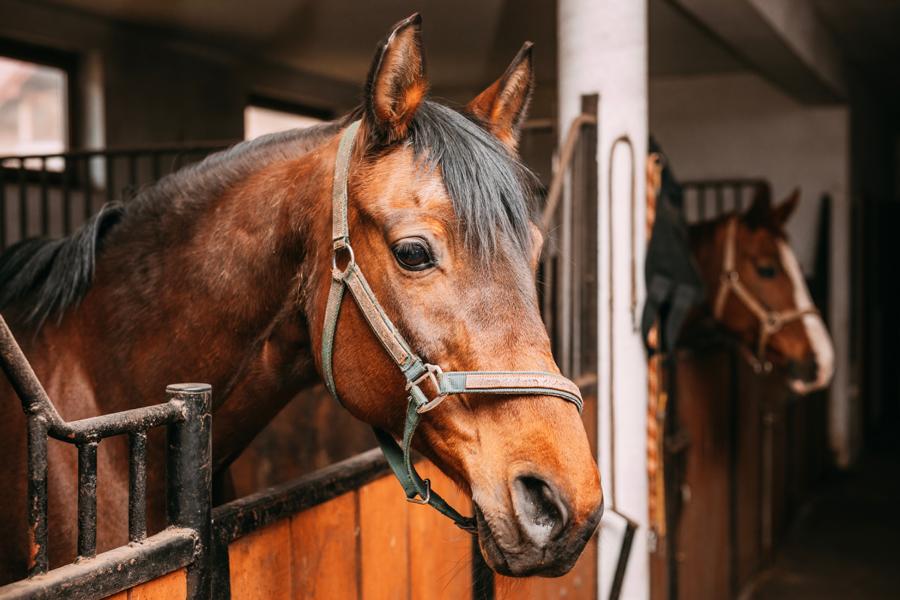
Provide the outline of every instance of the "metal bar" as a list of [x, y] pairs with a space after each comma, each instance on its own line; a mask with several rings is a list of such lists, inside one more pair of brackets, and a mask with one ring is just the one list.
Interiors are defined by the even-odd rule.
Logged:
[[79, 558], [93, 558], [96, 554], [97, 500], [96, 496], [97, 486], [97, 450], [98, 442], [94, 441], [78, 444], [78, 529], [77, 554]]
[[706, 220], [706, 185], [700, 185], [697, 190], [697, 201], [698, 219], [701, 223]]
[[1, 161], [0, 164], [0, 251], [6, 247], [6, 236], [7, 230], [6, 216], [7, 210], [5, 174], [6, 170]]
[[129, 447], [130, 451], [129, 462], [129, 541], [134, 542], [142, 541], [147, 537], [146, 514], [146, 471], [147, 449], [147, 434], [144, 430], [129, 435]]
[[573, 158], [576, 145], [580, 136], [582, 126], [590, 124], [594, 126], [597, 122], [597, 116], [588, 114], [581, 114], [573, 120], [566, 135], [555, 174], [550, 187], [540, 222], [541, 231], [546, 233], [552, 221], [561, 199], [564, 181], [570, 164]]
[[743, 210], [743, 190], [741, 184], [735, 184], [733, 187], [734, 190], [736, 210], [739, 212]]
[[618, 600], [621, 594], [622, 587], [633, 543], [633, 539], [638, 526], [636, 522], [622, 514], [618, 513], [625, 521], [625, 526], [622, 543], [620, 547], [616, 567], [608, 596], [609, 600]]
[[161, 152], [152, 152], [152, 161], [151, 167], [153, 180], [156, 181], [160, 179], [161, 171], [160, 156]]
[[46, 157], [41, 157], [40, 182], [40, 194], [41, 216], [41, 228], [40, 235], [45, 236], [49, 236], [49, 205], [47, 173], [47, 161]]
[[85, 221], [89, 220], [93, 212], [91, 192], [92, 185], [91, 180], [90, 161], [90, 157], [86, 156], [84, 159], [83, 172], [83, 180], [82, 185], [84, 198], [83, 213], [83, 217]]
[[106, 156], [122, 156], [134, 153], [163, 152], [167, 153], [178, 152], [199, 153], [216, 151], [224, 149], [238, 142], [240, 140], [215, 140], [206, 142], [198, 142], [185, 145], [170, 144], [149, 144], [142, 146], [124, 146], [120, 148], [111, 148], [99, 150], [78, 150], [63, 152], [43, 154], [11, 155], [0, 156], [0, 161], [12, 159], [71, 158]]
[[28, 221], [27, 172], [24, 160], [19, 160], [19, 213], [20, 234], [18, 239], [21, 240], [28, 238]]
[[[30, 577], [47, 572], [48, 567], [47, 494], [48, 456], [47, 422], [43, 416], [38, 414], [28, 414], [28, 420], [28, 520], [30, 548], [28, 550], [28, 576]], [[5, 597], [0, 590], [0, 597]]]
[[171, 402], [94, 417], [68, 423], [61, 418], [35, 374], [1, 314], [0, 316], [0, 365], [20, 399], [26, 414], [39, 414], [46, 419], [49, 436], [68, 443], [81, 443], [121, 434], [139, 431], [185, 419], [184, 405], [180, 402]]
[[196, 533], [195, 559], [188, 569], [188, 599], [208, 598], [210, 591], [209, 551], [211, 543], [211, 386], [204, 384], [179, 384], [168, 386], [166, 391], [170, 402], [183, 403], [186, 420], [170, 424], [168, 430], [167, 494], [169, 523], [175, 526], [193, 529]]
[[102, 438], [149, 429], [161, 425], [184, 420], [185, 416], [184, 406], [177, 402], [169, 402], [163, 404], [153, 405], [70, 422], [63, 422], [59, 428], [51, 430], [51, 435], [55, 438], [70, 442], [98, 438]]
[[160, 533], [148, 538], [142, 544], [126, 545], [100, 554], [90, 560], [76, 562], [53, 570], [40, 577], [19, 581], [0, 588], [0, 597], [4, 600], [89, 600], [108, 597], [165, 574], [189, 565], [194, 558], [195, 544], [194, 531], [189, 529], [168, 528]]
[[21, 400], [26, 415], [40, 415], [44, 417], [49, 428], [62, 421], [46, 394], [3, 317], [0, 314], [0, 360], [0, 365], [14, 390]]
[[131, 189], [132, 195], [137, 188], [137, 153], [128, 155], [128, 184]]
[[67, 158], [63, 166], [62, 183], [62, 209], [63, 231], [63, 235], [68, 235], [71, 231], [71, 199], [70, 195], [71, 181], [71, 169], [73, 166]]
[[723, 215], [725, 211], [724, 204], [724, 191], [722, 185], [715, 185], [715, 191], [716, 215], [718, 217]]
[[111, 202], [115, 200], [115, 193], [116, 195], [114, 180], [115, 180], [114, 161], [115, 155], [107, 155], [104, 157], [105, 169], [105, 176], [106, 198], [106, 202]]

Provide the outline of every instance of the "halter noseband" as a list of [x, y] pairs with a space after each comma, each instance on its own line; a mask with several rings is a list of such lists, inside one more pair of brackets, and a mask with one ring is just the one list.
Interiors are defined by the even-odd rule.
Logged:
[[813, 307], [783, 311], [768, 310], [748, 289], [741, 281], [735, 266], [737, 216], [729, 219], [727, 226], [723, 263], [718, 290], [714, 306], [714, 315], [717, 320], [721, 320], [729, 293], [734, 293], [742, 303], [759, 321], [760, 330], [757, 345], [756, 356], [747, 353], [751, 364], [756, 372], [770, 372], [773, 364], [764, 357], [770, 338], [790, 322], [801, 319], [807, 314], [818, 314], [817, 308]]
[[[422, 415], [435, 408], [449, 396], [459, 394], [536, 395], [553, 396], [572, 403], [581, 411], [584, 404], [579, 389], [574, 383], [560, 375], [548, 372], [498, 371], [469, 371], [445, 372], [437, 365], [426, 363], [415, 353], [381, 307], [357, 264], [350, 242], [347, 217], [349, 164], [360, 121], [354, 121], [342, 134], [336, 157], [332, 195], [333, 206], [332, 227], [333, 252], [332, 259], [332, 280], [325, 314], [321, 354], [323, 375], [330, 393], [338, 400], [334, 379], [332, 362], [336, 329], [345, 288], [349, 288], [352, 296], [372, 331], [405, 378], [408, 401], [401, 445], [387, 432], [374, 427], [375, 435], [388, 463], [404, 490], [408, 501], [429, 505], [451, 519], [462, 529], [475, 533], [475, 523], [473, 517], [464, 517], [431, 489], [429, 480], [421, 478], [414, 467], [411, 455], [412, 439]], [[338, 254], [345, 254], [348, 262], [342, 271], [338, 267]], [[429, 397], [421, 387], [427, 383], [436, 395]]]

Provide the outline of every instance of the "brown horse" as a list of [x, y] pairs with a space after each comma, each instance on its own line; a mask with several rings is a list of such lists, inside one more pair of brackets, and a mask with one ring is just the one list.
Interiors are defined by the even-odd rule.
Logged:
[[[332, 177], [341, 132], [356, 118], [362, 121], [350, 166], [348, 218], [356, 256], [385, 312], [423, 359], [457, 370], [558, 371], [538, 309], [534, 274], [542, 240], [529, 215], [531, 177], [515, 156], [518, 132], [533, 86], [530, 45], [526, 45], [503, 76], [459, 112], [427, 100], [418, 15], [399, 23], [378, 47], [360, 108], [346, 118], [307, 130], [287, 132], [246, 142], [160, 181], [126, 204], [108, 208], [68, 239], [19, 243], [0, 259], [0, 306], [63, 418], [69, 420], [161, 402], [166, 383], [201, 380], [213, 384], [214, 471], [221, 472], [291, 397], [320, 380], [322, 332], [331, 277]], [[572, 404], [544, 396], [461, 395], [423, 416], [415, 446], [472, 495], [482, 552], [492, 568], [511, 575], [559, 575], [569, 570], [598, 525], [603, 504], [598, 471], [579, 413]], [[399, 436], [406, 407], [403, 380], [353, 302], [344, 298], [333, 361], [337, 390], [347, 408], [360, 419]], [[25, 564], [25, 424], [20, 406], [6, 382], [1, 384], [0, 489], [0, 580], [23, 576]], [[127, 534], [127, 454], [123, 439], [110, 439], [99, 445], [99, 550], [124, 543]], [[50, 442], [50, 558], [55, 565], [71, 561], [74, 555], [76, 466], [70, 447]], [[162, 525], [164, 488], [158, 472], [163, 441], [153, 437], [148, 498], [152, 524]]]
[[805, 394], [827, 387], [834, 372], [834, 350], [825, 324], [813, 304], [799, 264], [788, 242], [784, 226], [798, 204], [799, 192], [795, 192], [779, 206], [772, 206], [767, 187], [757, 193], [749, 210], [742, 214], [732, 213], [711, 221], [690, 227], [690, 242], [706, 286], [709, 304], [717, 321], [738, 338], [750, 362], [760, 371], [778, 367], [786, 374], [789, 387], [797, 394]]

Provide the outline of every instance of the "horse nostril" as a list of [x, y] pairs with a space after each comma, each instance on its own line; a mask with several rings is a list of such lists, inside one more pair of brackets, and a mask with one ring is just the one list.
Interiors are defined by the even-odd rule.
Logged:
[[807, 382], [811, 381], [815, 381], [818, 375], [818, 365], [814, 354], [807, 354], [802, 360], [793, 362], [791, 365], [791, 376], [798, 380]]
[[516, 516], [525, 534], [532, 540], [535, 545], [542, 547], [566, 529], [571, 511], [554, 485], [536, 476], [520, 476], [513, 483], [513, 500]]

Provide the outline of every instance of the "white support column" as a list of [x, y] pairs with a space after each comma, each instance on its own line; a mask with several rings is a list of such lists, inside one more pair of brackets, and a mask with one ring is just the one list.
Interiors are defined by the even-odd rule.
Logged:
[[[648, 38], [648, 9], [646, 0], [559, 0], [559, 131], [563, 133], [580, 110], [582, 95], [599, 94], [598, 141], [599, 314], [599, 461], [607, 508], [614, 508], [639, 523], [625, 577], [621, 598], [645, 598], [649, 596], [647, 529], [646, 418], [647, 398], [646, 360], [632, 310], [632, 272], [637, 284], [637, 308], [643, 301], [645, 162], [648, 132]], [[599, 554], [600, 598], [606, 598], [616, 566], [622, 529], [612, 527], [616, 517], [604, 517], [610, 525], [601, 532]], [[631, 215], [632, 168], [635, 176], [634, 187], [636, 213]], [[612, 200], [611, 204], [609, 175], [612, 157]], [[632, 146], [616, 140], [627, 134]]]

